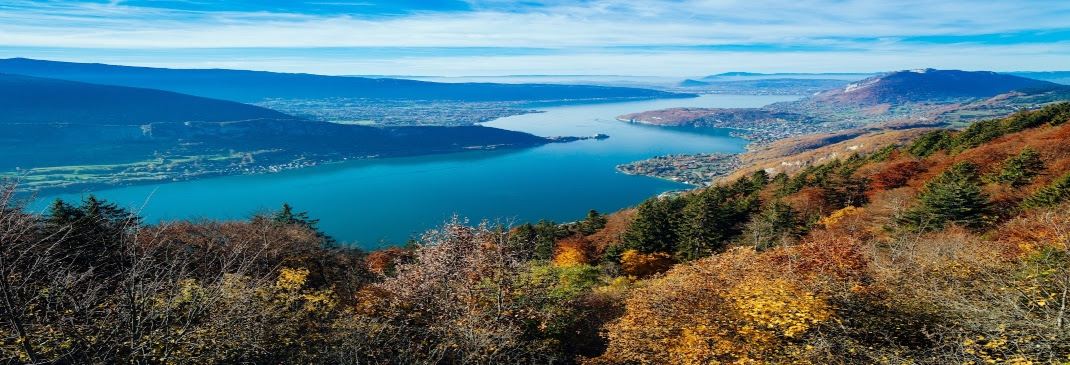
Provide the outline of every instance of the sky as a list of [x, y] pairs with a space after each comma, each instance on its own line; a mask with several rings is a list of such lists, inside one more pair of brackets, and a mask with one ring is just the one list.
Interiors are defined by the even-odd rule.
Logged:
[[1070, 0], [541, 0], [519, 1], [483, 0], [258, 0], [0, 0], [0, 58], [21, 57], [66, 61], [181, 68], [228, 68], [338, 75], [481, 76], [502, 75], [625, 75], [690, 77], [729, 72], [878, 72], [920, 68], [1008, 71], [1070, 70]]

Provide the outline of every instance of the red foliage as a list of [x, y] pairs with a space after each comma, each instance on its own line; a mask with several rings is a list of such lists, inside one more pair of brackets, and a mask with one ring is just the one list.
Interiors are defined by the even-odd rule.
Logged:
[[412, 260], [413, 256], [413, 251], [399, 248], [389, 248], [375, 251], [367, 255], [364, 260], [371, 272], [382, 275], [390, 273], [399, 264], [406, 263]]
[[869, 186], [871, 195], [878, 192], [906, 186], [909, 181], [927, 170], [927, 166], [920, 161], [916, 160], [908, 160], [889, 164], [886, 168], [870, 177], [871, 181]]

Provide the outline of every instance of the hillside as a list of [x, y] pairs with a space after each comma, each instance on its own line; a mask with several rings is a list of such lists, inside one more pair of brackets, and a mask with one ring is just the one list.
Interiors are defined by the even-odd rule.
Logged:
[[164, 91], [13, 75], [0, 74], [0, 154], [0, 176], [22, 178], [25, 190], [71, 190], [102, 186], [160, 182], [210, 176], [277, 171], [343, 160], [450, 153], [482, 149], [525, 148], [553, 142], [568, 142], [570, 138], [548, 139], [524, 133], [479, 126], [445, 127], [378, 127], [310, 121], [255, 106]]
[[991, 72], [974, 72], [951, 70], [920, 69], [894, 72], [869, 78], [849, 84], [845, 88], [827, 90], [807, 99], [806, 103], [824, 104], [834, 107], [863, 108], [883, 104], [897, 105], [911, 103], [926, 103], [952, 101], [973, 98], [986, 98], [1021, 89], [1042, 86], [1052, 86], [1050, 82]]
[[1003, 118], [978, 122], [961, 131], [934, 129], [905, 143], [820, 161], [792, 174], [757, 170], [735, 180], [673, 197], [653, 197], [633, 209], [606, 216], [591, 210], [585, 220], [564, 224], [544, 221], [507, 228], [492, 224], [471, 225], [456, 217], [407, 247], [365, 252], [340, 246], [316, 227], [316, 220], [290, 206], [235, 221], [179, 221], [145, 224], [133, 212], [89, 195], [75, 202], [55, 201], [44, 213], [26, 212], [9, 182], [0, 189], [0, 216], [6, 249], [0, 251], [0, 280], [5, 302], [0, 338], [0, 359], [6, 362], [393, 363], [714, 364], [718, 363], [891, 364], [1065, 363], [1070, 353], [1066, 305], [1070, 299], [1070, 103], [1065, 102]]
[[684, 97], [694, 96], [636, 88], [542, 84], [444, 83], [438, 83], [398, 79], [331, 76], [220, 69], [173, 69], [62, 62], [15, 58], [0, 60], [0, 73], [4, 73], [112, 85], [158, 89], [211, 98], [243, 102], [259, 102], [271, 98], [297, 99], [352, 98], [470, 101], [560, 101]]
[[297, 119], [292, 116], [268, 109], [235, 102], [205, 98], [164, 91], [141, 88], [113, 86], [7, 74], [0, 74], [0, 124], [27, 123], [55, 123], [97, 125], [139, 125], [153, 123], [178, 123], [190, 121], [215, 122], [261, 119]]

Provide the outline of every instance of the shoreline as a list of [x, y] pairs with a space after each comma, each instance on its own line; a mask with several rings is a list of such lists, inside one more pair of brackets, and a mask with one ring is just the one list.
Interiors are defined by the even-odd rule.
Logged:
[[[91, 181], [50, 180], [30, 182], [34, 186], [26, 188], [28, 178], [33, 176], [33, 169], [0, 174], [0, 178], [17, 184], [16, 194], [23, 196], [49, 196], [71, 194], [82, 194], [127, 187], [163, 184], [231, 176], [271, 174], [312, 167], [343, 164], [347, 162], [433, 156], [440, 156], [482, 151], [507, 150], [521, 150], [556, 143], [566, 143], [580, 140], [599, 139], [592, 135], [583, 137], [544, 137], [544, 143], [519, 145], [504, 144], [462, 147], [453, 150], [428, 151], [424, 153], [402, 153], [349, 156], [338, 158], [311, 158], [303, 156], [284, 163], [265, 165], [232, 167], [191, 172], [176, 172], [172, 175], [164, 175], [154, 178], [125, 178], [121, 176], [124, 172], [109, 174], [107, 178], [95, 179]], [[46, 167], [50, 169], [63, 167]]]

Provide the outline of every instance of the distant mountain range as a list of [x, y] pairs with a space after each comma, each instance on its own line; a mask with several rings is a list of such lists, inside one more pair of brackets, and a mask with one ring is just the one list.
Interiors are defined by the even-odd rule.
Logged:
[[858, 80], [878, 75], [877, 73], [764, 73], [742, 72], [727, 72], [703, 77], [700, 81], [720, 81], [743, 80], [778, 79], [814, 79], [837, 80], [846, 80], [851, 81]]
[[[1047, 103], [1070, 99], [1070, 86], [1012, 75], [981, 71], [975, 72], [952, 70], [919, 69], [886, 73], [823, 91], [796, 101], [776, 103], [761, 108], [731, 109], [677, 108], [624, 115], [617, 118], [627, 121], [676, 126], [699, 126], [737, 128], [746, 131], [738, 133], [755, 141], [766, 142], [792, 136], [831, 132], [885, 122], [896, 122], [899, 127], [907, 125], [931, 125], [935, 123], [963, 123], [982, 118], [993, 118], [1011, 114], [1022, 108], [1037, 108]], [[727, 77], [749, 76], [753, 74], [730, 73]]]
[[0, 74], [0, 124], [19, 123], [60, 123], [90, 125], [143, 125], [153, 123], [168, 123], [194, 121], [211, 122], [239, 121], [257, 119], [297, 119], [292, 116], [268, 109], [236, 102], [186, 95], [173, 92], [141, 88], [114, 86], [8, 74]]
[[688, 97], [695, 95], [682, 94], [638, 88], [576, 85], [530, 84], [458, 83], [441, 83], [385, 78], [372, 78], [218, 69], [172, 69], [47, 61], [22, 58], [0, 59], [0, 73], [14, 74], [100, 84], [156, 89], [212, 98], [242, 102], [258, 102], [268, 98], [315, 99], [335, 97], [389, 99], [479, 101], [560, 101]]
[[767, 95], [771, 94], [786, 95], [809, 95], [822, 91], [847, 85], [850, 81], [842, 79], [800, 78], [785, 77], [781, 78], [737, 78], [733, 77], [728, 79], [716, 78], [708, 78], [701, 80], [687, 79], [676, 84], [674, 90], [683, 90], [695, 92], [701, 92], [725, 94], [750, 94]]
[[1053, 82], [1066, 85], [1070, 85], [1070, 71], [1043, 71], [1039, 72], [1033, 71], [1020, 71], [1018, 72], [1007, 72], [1006, 74], [1035, 79]]
[[991, 97], [1012, 91], [1026, 88], [1057, 85], [1050, 82], [991, 72], [974, 72], [951, 70], [920, 69], [894, 72], [868, 78], [852, 83], [841, 89], [832, 89], [818, 94], [808, 99], [806, 103], [817, 103], [834, 106], [864, 107], [881, 104], [892, 104], [936, 102], [974, 98]]

